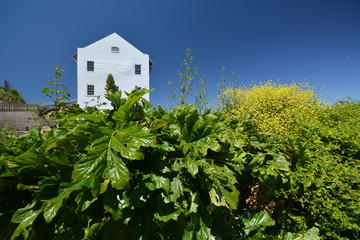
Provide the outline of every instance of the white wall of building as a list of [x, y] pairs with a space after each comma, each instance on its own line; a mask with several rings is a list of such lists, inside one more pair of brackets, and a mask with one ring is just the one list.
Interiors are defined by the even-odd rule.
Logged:
[[[112, 74], [116, 84], [119, 88], [119, 90], [130, 92], [137, 87], [149, 89], [149, 56], [141, 52], [121, 37], [115, 33], [114, 33], [94, 43], [83, 48], [78, 48], [77, 53], [77, 93], [78, 102], [81, 107], [88, 106], [93, 106], [103, 102], [108, 103], [101, 108], [111, 108], [110, 104], [104, 96], [105, 92], [106, 81], [108, 74]], [[94, 85], [94, 95], [90, 97], [87, 93], [87, 85]], [[94, 61], [94, 71], [88, 71], [87, 66], [88, 61]], [[135, 65], [141, 65], [141, 74], [135, 74]], [[112, 52], [112, 47], [117, 47], [120, 51], [117, 53]], [[149, 94], [146, 94], [145, 99], [149, 100]]]

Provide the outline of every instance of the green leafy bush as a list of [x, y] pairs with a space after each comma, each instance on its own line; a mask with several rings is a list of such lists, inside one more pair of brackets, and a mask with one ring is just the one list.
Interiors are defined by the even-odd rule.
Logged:
[[[328, 238], [359, 238], [359, 230], [356, 226], [359, 220], [358, 172], [358, 147], [353, 142], [356, 136], [350, 138], [348, 143], [333, 151], [330, 138], [326, 145], [321, 144], [333, 128], [326, 129], [321, 122], [306, 123], [296, 137], [285, 139], [271, 139], [259, 132], [254, 122], [223, 118], [221, 113], [206, 112], [201, 114], [192, 106], [180, 106], [167, 112], [160, 107], [156, 109], [142, 97], [149, 90], [137, 90], [122, 99], [122, 92], [108, 92], [107, 97], [112, 103], [113, 109], [100, 111], [95, 108], [80, 109], [75, 106], [60, 109], [56, 114], [58, 124], [49, 128], [36, 127], [24, 136], [13, 137], [12, 141], [0, 141], [0, 239], [319, 239], [318, 235]], [[336, 125], [334, 118], [330, 117], [326, 121]]]

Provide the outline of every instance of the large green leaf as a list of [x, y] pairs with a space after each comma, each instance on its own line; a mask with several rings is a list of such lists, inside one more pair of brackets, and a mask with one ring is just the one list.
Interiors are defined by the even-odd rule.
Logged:
[[34, 207], [35, 208], [37, 204], [34, 200], [31, 204], [29, 204], [23, 208], [18, 209], [14, 214], [11, 220], [11, 221], [15, 223], [19, 223], [19, 224], [13, 233], [11, 237], [11, 240], [16, 239], [17, 236], [23, 235], [25, 239], [27, 239], [29, 232], [32, 229], [27, 227], [31, 226], [37, 217], [42, 211], [42, 209], [37, 208], [35, 211]]
[[320, 238], [318, 234], [319, 234], [319, 229], [315, 227], [313, 227], [307, 231], [302, 238], [299, 239], [304, 240], [320, 240]]
[[206, 225], [202, 217], [200, 217], [199, 220], [199, 229], [200, 230], [196, 231], [196, 239], [199, 240], [215, 240], [215, 235], [214, 237], [211, 233], [211, 228], [207, 226]]
[[104, 225], [107, 221], [107, 219], [105, 219], [105, 220], [99, 223], [95, 223], [90, 226], [91, 227], [86, 228], [84, 232], [85, 232], [83, 240], [84, 239], [100, 239], [102, 231], [102, 229]]
[[192, 176], [195, 176], [198, 172], [199, 168], [198, 170], [198, 164], [201, 162], [199, 161], [194, 160], [196, 159], [192, 159], [186, 158], [185, 160], [185, 164], [184, 164], [186, 169], [187, 169]]
[[244, 229], [245, 233], [248, 234], [253, 231], [260, 231], [266, 227], [275, 225], [275, 222], [269, 215], [266, 211], [262, 211], [253, 216], [251, 214], [247, 214], [243, 220], [245, 226]]
[[185, 240], [214, 240], [216, 239], [214, 235], [212, 235], [211, 230], [211, 226], [206, 226], [211, 223], [210, 222], [208, 218], [209, 217], [207, 213], [203, 210], [196, 214], [191, 214], [191, 222], [185, 227], [182, 239]]
[[169, 194], [171, 187], [170, 180], [167, 178], [153, 174], [150, 174], [146, 177], [150, 178], [150, 179], [153, 184], [153, 186], [151, 190], [157, 189], [161, 189], [165, 190], [166, 193]]
[[66, 187], [60, 190], [58, 196], [47, 201], [43, 203], [42, 207], [43, 211], [43, 215], [46, 222], [48, 223], [52, 221], [52, 220], [56, 215], [58, 210], [62, 207], [63, 203], [63, 200], [68, 198], [73, 191], [78, 190], [82, 187], [82, 183], [80, 182], [74, 182], [72, 183], [71, 183]]
[[75, 164], [74, 169], [72, 173], [72, 178], [77, 181], [80, 181], [89, 179], [89, 186], [92, 187], [93, 191], [93, 195], [97, 195], [98, 192], [100, 187], [100, 183], [102, 180], [102, 175], [106, 166], [106, 158], [107, 152], [105, 149], [100, 155], [94, 154], [89, 154]]
[[235, 185], [237, 182], [235, 173], [224, 164], [220, 165], [216, 164], [209, 164], [205, 171], [210, 176], [214, 179], [213, 182], [213, 190], [210, 191], [210, 196], [213, 203], [218, 206], [223, 206], [225, 200], [227, 205], [231, 209], [237, 209], [238, 203], [239, 192]]
[[136, 90], [131, 92], [128, 96], [128, 97], [122, 106], [119, 107], [119, 111], [127, 112], [128, 111], [132, 108], [135, 103], [139, 102], [139, 101], [145, 94], [153, 91], [153, 89], [148, 90], [146, 89], [142, 89], [140, 90]]
[[195, 224], [191, 222], [192, 223], [188, 224], [184, 230], [184, 231], [183, 235], [182, 240], [194, 240], [196, 230], [195, 232]]
[[215, 205], [216, 206], [227, 206], [227, 204], [225, 198], [222, 194], [221, 191], [217, 191], [213, 188], [212, 188], [209, 193], [211, 203]]
[[173, 212], [166, 215], [160, 215], [159, 213], [155, 213], [154, 216], [157, 220], [164, 222], [167, 222], [171, 220], [177, 221], [179, 216], [184, 212], [182, 211], [184, 210], [180, 209], [178, 210], [177, 210]]
[[107, 154], [106, 158], [107, 164], [103, 174], [103, 178], [110, 180], [112, 186], [117, 189], [124, 189], [128, 187], [129, 185], [130, 177], [130, 173], [126, 165], [123, 160], [119, 157], [117, 153], [111, 149], [107, 150]]
[[284, 155], [275, 155], [273, 160], [272, 161], [268, 161], [267, 164], [274, 167], [276, 169], [288, 172], [290, 170], [290, 166], [291, 164], [286, 158]]
[[145, 157], [142, 150], [141, 147], [149, 146], [154, 141], [154, 137], [147, 128], [141, 127], [134, 125], [124, 125], [117, 129], [114, 133], [110, 141], [110, 147], [117, 152], [119, 152], [122, 157], [132, 160], [141, 160]]
[[34, 144], [30, 149], [18, 156], [11, 160], [10, 159], [6, 160], [6, 163], [9, 168], [12, 169], [19, 171], [22, 169], [27, 168], [33, 168], [40, 164], [39, 160], [38, 159], [38, 154], [36, 150], [36, 146]]
[[171, 190], [172, 194], [170, 195], [170, 199], [174, 202], [183, 194], [184, 188], [184, 187], [181, 180], [180, 179], [176, 177], [171, 182], [170, 187], [171, 185]]

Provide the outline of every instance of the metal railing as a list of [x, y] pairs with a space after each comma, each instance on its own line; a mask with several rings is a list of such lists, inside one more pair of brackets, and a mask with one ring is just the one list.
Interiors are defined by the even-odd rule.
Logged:
[[[50, 102], [48, 103], [42, 103], [38, 105], [41, 107], [49, 107], [54, 106], [54, 102]], [[72, 104], [77, 103], [77, 99], [69, 99], [71, 100], [61, 101], [67, 104]]]

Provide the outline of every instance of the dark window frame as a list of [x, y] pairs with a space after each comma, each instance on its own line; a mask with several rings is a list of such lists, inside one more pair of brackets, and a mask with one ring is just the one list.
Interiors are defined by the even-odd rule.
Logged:
[[139, 64], [135, 64], [135, 75], [141, 75], [142, 69], [141, 70], [141, 65]]
[[95, 96], [95, 86], [93, 85], [87, 85], [87, 96]]
[[95, 69], [94, 65], [94, 61], [87, 61], [87, 71], [92, 71], [92, 73]]

